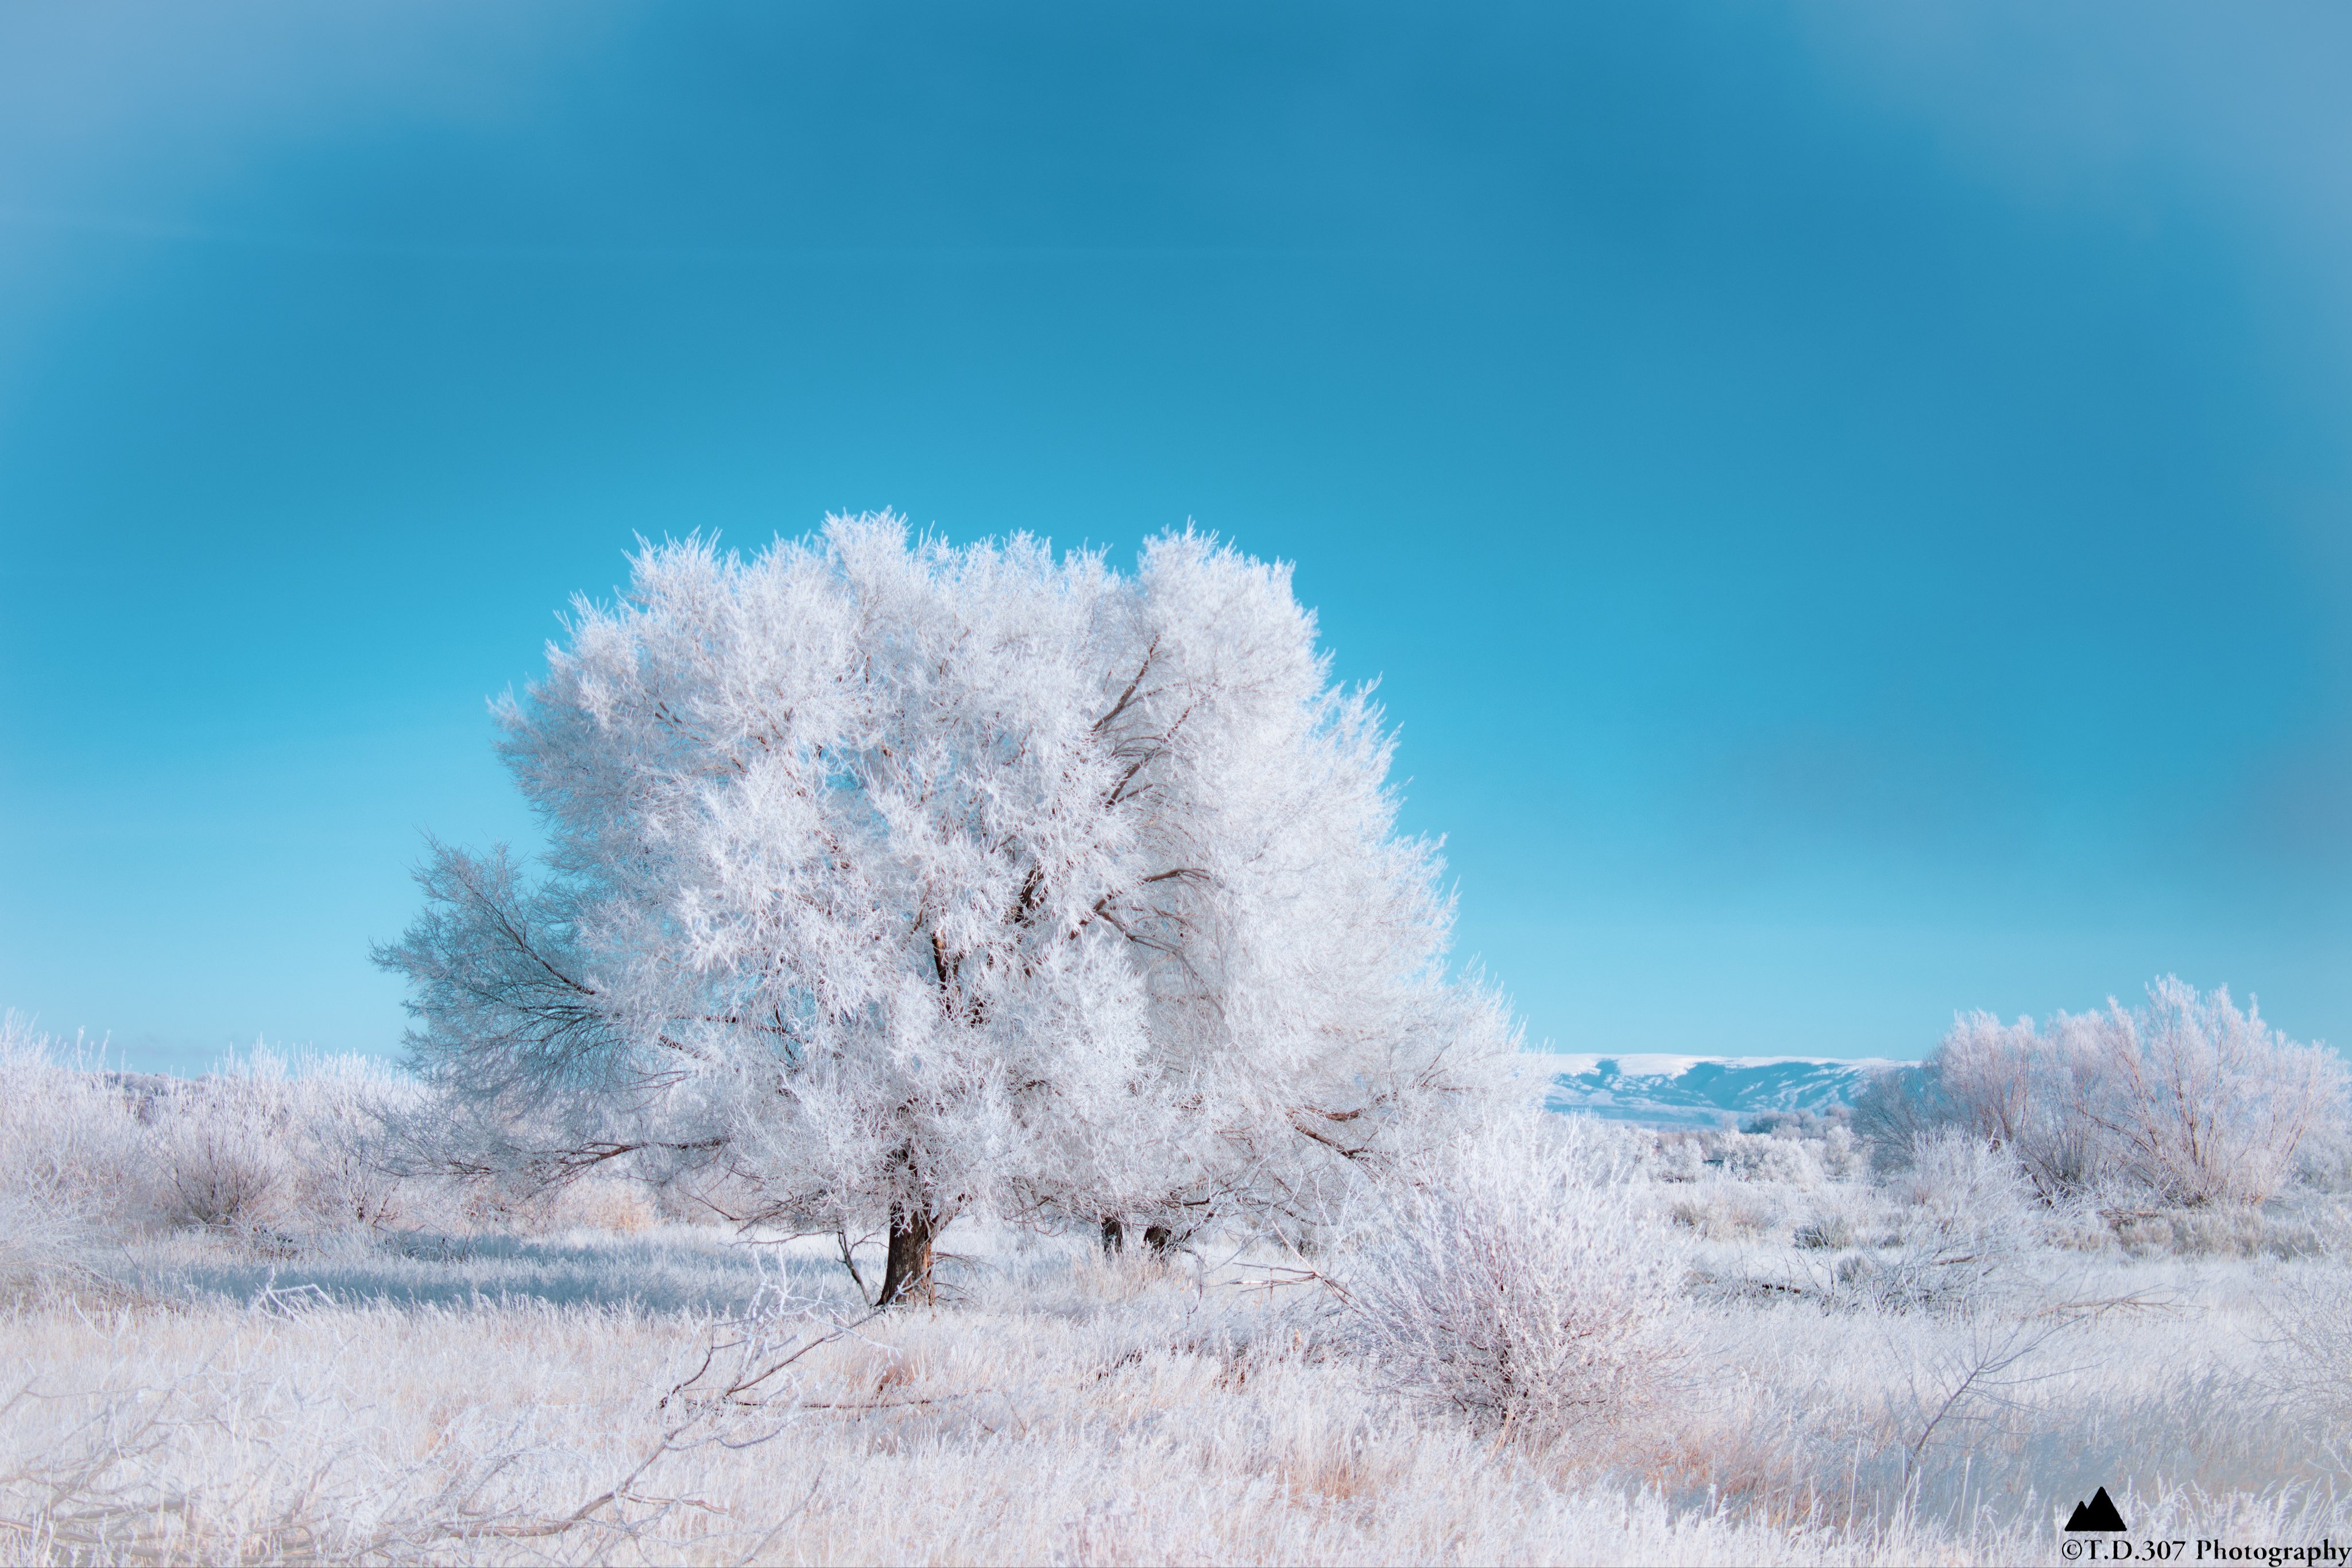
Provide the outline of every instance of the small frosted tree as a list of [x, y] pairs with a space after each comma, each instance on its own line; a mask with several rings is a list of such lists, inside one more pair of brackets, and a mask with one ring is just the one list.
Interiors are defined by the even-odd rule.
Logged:
[[887, 1224], [886, 1302], [925, 1277], [937, 1228], [968, 1208], [1182, 1225], [1223, 1213], [1307, 1216], [1327, 1206], [1339, 1170], [1433, 1141], [1491, 1106], [1511, 1038], [1498, 1001], [1443, 972], [1452, 914], [1433, 845], [1394, 833], [1389, 740], [1366, 694], [1336, 689], [1286, 575], [1189, 531], [1151, 542], [1132, 576], [1026, 537], [954, 549], [886, 516], [830, 519], [822, 535], [740, 559], [696, 540], [644, 549], [622, 603], [576, 609], [545, 680], [498, 710], [503, 758], [548, 829], [546, 874], [532, 883], [502, 849], [479, 857], [437, 844], [421, 875], [426, 912], [379, 960], [410, 979], [413, 1051], [467, 1129], [468, 1159], [562, 1176], [617, 1158], [715, 1172], [737, 1218], [843, 1228]]

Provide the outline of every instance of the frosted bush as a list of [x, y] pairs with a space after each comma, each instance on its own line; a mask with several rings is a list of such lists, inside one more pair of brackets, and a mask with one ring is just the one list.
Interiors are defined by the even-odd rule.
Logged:
[[1643, 1170], [1654, 1180], [1671, 1183], [1696, 1183], [1709, 1174], [1703, 1148], [1697, 1139], [1686, 1134], [1664, 1134], [1643, 1159]]
[[1957, 1130], [1948, 1129], [1916, 1138], [1907, 1167], [1886, 1184], [1889, 1192], [1908, 1207], [1913, 1221], [1942, 1233], [1957, 1234], [2023, 1217], [2028, 1199], [2012, 1163], [2001, 1157], [2001, 1152], [1984, 1141]]
[[2111, 1061], [2100, 1016], [2058, 1014], [2041, 1029], [2027, 1018], [2005, 1026], [1989, 1013], [1977, 1012], [1958, 1019], [1933, 1055], [1940, 1087], [1951, 1108], [1951, 1122], [2004, 1151], [2045, 1197], [2077, 1191], [2112, 1177], [2116, 1151], [2102, 1133], [2100, 1113], [2111, 1094]]
[[[1652, 1180], [1677, 1183], [1696, 1182], [1717, 1176], [1750, 1183], [1775, 1183], [1809, 1189], [1829, 1179], [1845, 1179], [1860, 1173], [1864, 1160], [1852, 1133], [1843, 1123], [1812, 1117], [1817, 1126], [1804, 1130], [1680, 1131], [1654, 1134], [1654, 1141], [1640, 1151], [1636, 1165]], [[1792, 1126], [1794, 1115], [1784, 1118]]]
[[1885, 1176], [1905, 1168], [1919, 1136], [1956, 1124], [1959, 1119], [1958, 1109], [1943, 1090], [1941, 1064], [1937, 1054], [1917, 1066], [1892, 1068], [1873, 1075], [1854, 1098], [1852, 1120], [1853, 1131], [1865, 1147], [1871, 1169]]
[[177, 1224], [243, 1228], [278, 1218], [295, 1166], [289, 1145], [299, 1135], [289, 1109], [283, 1060], [258, 1047], [249, 1058], [229, 1058], [213, 1073], [183, 1086], [165, 1099], [153, 1133], [163, 1168], [166, 1217]]
[[1719, 1162], [1726, 1174], [1746, 1181], [1780, 1183], [1808, 1188], [1818, 1185], [1823, 1176], [1818, 1159], [1803, 1142], [1767, 1134], [1727, 1133], [1720, 1134]]
[[35, 1285], [66, 1272], [85, 1267], [96, 1236], [86, 1216], [77, 1211], [43, 1207], [13, 1191], [0, 1191], [0, 1301], [26, 1285]]
[[119, 1140], [109, 1136], [121, 1116], [104, 1103], [108, 1097], [91, 1078], [61, 1067], [51, 1059], [49, 1041], [32, 1034], [12, 1016], [0, 1023], [0, 1292], [11, 1292], [83, 1265], [98, 1238], [100, 1215], [94, 1199], [99, 1177], [118, 1165]]
[[2102, 1107], [2101, 1125], [2114, 1142], [2118, 1161], [2130, 1175], [2170, 1201], [2260, 1203], [2277, 1190], [2293, 1169], [2298, 1144], [2314, 1125], [2341, 1118], [2345, 1070], [2330, 1051], [2297, 1044], [2264, 1024], [2256, 1007], [2237, 1010], [2225, 988], [2205, 996], [2169, 977], [2149, 987], [2147, 1006], [2126, 1015], [2111, 1006], [2105, 1038], [2113, 1084], [2111, 1105]]
[[1553, 1129], [1511, 1124], [1416, 1163], [1369, 1198], [1361, 1241], [1341, 1281], [1348, 1337], [1388, 1390], [1461, 1414], [1478, 1426], [1541, 1444], [1623, 1418], [1653, 1399], [1679, 1353], [1675, 1332], [1685, 1255], [1664, 1228], [1650, 1222], [1625, 1158], [1591, 1124], [1572, 1122]]
[[2145, 1004], [2130, 1010], [2111, 1000], [2105, 1011], [2004, 1024], [1982, 1011], [1961, 1018], [1921, 1069], [1887, 1075], [1857, 1103], [1857, 1123], [1875, 1136], [1894, 1165], [1921, 1131], [1956, 1125], [2003, 1149], [2048, 1199], [2128, 1186], [2144, 1200], [2168, 1205], [2261, 1204], [2296, 1173], [2300, 1150], [2315, 1134], [2326, 1145], [2341, 1137], [2346, 1073], [2334, 1052], [2291, 1040], [2263, 1022], [2257, 1008], [2237, 1009], [2225, 987], [2204, 994], [2169, 976], [2148, 986]]
[[40, 1035], [14, 1013], [0, 1019], [0, 1284], [20, 1282], [82, 1266], [109, 1229], [150, 1211], [153, 1200], [141, 1129], [130, 1114], [125, 1096], [104, 1073], [89, 1069], [95, 1055]]
[[1868, 1150], [1848, 1124], [1838, 1124], [1828, 1128], [1816, 1149], [1816, 1157], [1823, 1177], [1832, 1181], [1843, 1182], [1859, 1179], [1868, 1173]]
[[1717, 1176], [1694, 1184], [1686, 1196], [1678, 1196], [1667, 1209], [1674, 1222], [1712, 1240], [1738, 1240], [1755, 1238], [1778, 1228], [1784, 1219], [1784, 1206], [1779, 1192], [1731, 1178]]
[[290, 1062], [264, 1047], [223, 1060], [210, 1074], [193, 1080], [107, 1071], [97, 1053], [40, 1036], [13, 1014], [0, 1021], [0, 1205], [7, 1210], [5, 1248], [17, 1260], [57, 1252], [59, 1236], [123, 1237], [160, 1223], [238, 1229], [285, 1226], [305, 1232], [383, 1225], [415, 1206], [421, 1184], [398, 1174], [391, 1122], [421, 1098], [415, 1082], [380, 1061], [357, 1056], [303, 1056]]
[[393, 1129], [397, 1115], [418, 1105], [423, 1096], [416, 1082], [379, 1061], [352, 1054], [309, 1059], [285, 1088], [297, 1136], [290, 1144], [293, 1197], [306, 1221], [330, 1228], [379, 1227], [404, 1216], [412, 1185], [402, 1180]]
[[304, 1233], [376, 1228], [410, 1217], [429, 1186], [409, 1168], [416, 1163], [402, 1138], [415, 1118], [428, 1109], [416, 1081], [380, 1060], [353, 1054], [299, 1053], [289, 1059], [258, 1044], [249, 1054], [231, 1054], [202, 1079], [174, 1082], [150, 1101], [152, 1155], [160, 1168], [165, 1218], [176, 1223], [221, 1228], [286, 1227]]
[[2341, 1115], [2320, 1119], [2296, 1147], [2294, 1184], [2314, 1192], [2335, 1195], [2352, 1193], [2352, 1128]]
[[1868, 1194], [1843, 1184], [1824, 1185], [1805, 1206], [1802, 1218], [1792, 1226], [1791, 1238], [1794, 1246], [1805, 1249], [1841, 1249], [1864, 1245], [1884, 1231]]
[[[2352, 1415], [2352, 1291], [2347, 1291], [2340, 1268], [2324, 1268], [2314, 1259], [2281, 1269], [2263, 1296], [2271, 1331], [2263, 1374], [2270, 1393], [2286, 1406], [2312, 1410], [2336, 1424]], [[2352, 1250], [2352, 1222], [2339, 1210], [2322, 1222], [2323, 1236], [2314, 1254], [2332, 1253], [2339, 1259]]]
[[2037, 1230], [2033, 1197], [2012, 1160], [1968, 1133], [1948, 1129], [1916, 1137], [1906, 1169], [1888, 1184], [1888, 1195], [1900, 1205], [1891, 1249], [1853, 1255], [1840, 1265], [1838, 1294], [1892, 1308], [1927, 1307], [1969, 1312], [2006, 1299], [2010, 1287], [2025, 1283], [2021, 1268], [2032, 1251]]
[[252, 1225], [271, 1218], [285, 1178], [285, 1166], [277, 1145], [265, 1129], [253, 1127], [234, 1113], [206, 1106], [175, 1113], [160, 1134], [168, 1199], [167, 1218], [179, 1224], [229, 1228]]

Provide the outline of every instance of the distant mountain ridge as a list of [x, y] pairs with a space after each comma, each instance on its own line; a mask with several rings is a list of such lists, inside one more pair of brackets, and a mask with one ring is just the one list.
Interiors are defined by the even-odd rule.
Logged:
[[1544, 1094], [1545, 1109], [1660, 1125], [1713, 1126], [1727, 1116], [1738, 1117], [1771, 1111], [1809, 1111], [1821, 1113], [1852, 1103], [1854, 1095], [1878, 1073], [1916, 1064], [1883, 1059], [1844, 1060], [1790, 1057], [1563, 1054], [1529, 1053], [1526, 1074], [1550, 1080]]

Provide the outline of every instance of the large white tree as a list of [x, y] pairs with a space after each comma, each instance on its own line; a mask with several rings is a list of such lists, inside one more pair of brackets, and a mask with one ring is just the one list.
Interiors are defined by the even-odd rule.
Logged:
[[888, 1226], [885, 1301], [925, 1276], [937, 1228], [970, 1208], [1174, 1226], [1228, 1213], [1298, 1217], [1316, 1211], [1346, 1166], [1392, 1157], [1493, 1108], [1514, 1040], [1497, 998], [1444, 972], [1452, 914], [1433, 845], [1395, 833], [1390, 741], [1366, 694], [1336, 688], [1287, 575], [1190, 531], [1153, 540], [1131, 576], [1027, 537], [953, 549], [887, 516], [830, 519], [822, 535], [741, 559], [694, 540], [644, 549], [621, 603], [580, 602], [544, 680], [499, 709], [502, 754], [548, 831], [544, 874], [529, 882], [503, 849], [479, 857], [437, 844], [422, 874], [426, 913], [378, 958], [411, 980], [414, 1051], [466, 1124], [474, 1157], [560, 1175], [618, 1157], [698, 1169], [741, 1218], [833, 1227]]

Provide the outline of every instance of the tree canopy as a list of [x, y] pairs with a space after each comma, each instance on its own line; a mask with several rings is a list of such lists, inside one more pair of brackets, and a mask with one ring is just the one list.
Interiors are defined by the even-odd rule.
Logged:
[[1236, 1211], [1294, 1218], [1315, 1211], [1349, 1163], [1381, 1160], [1489, 1107], [1514, 1040], [1499, 998], [1445, 972], [1452, 912], [1434, 845], [1396, 832], [1389, 736], [1368, 692], [1337, 687], [1287, 573], [1189, 530], [1152, 540], [1131, 575], [1024, 535], [957, 549], [884, 516], [831, 518], [821, 534], [740, 559], [697, 538], [643, 548], [620, 603], [578, 601], [544, 679], [497, 708], [502, 758], [546, 826], [545, 864], [534, 878], [503, 847], [480, 855], [436, 843], [421, 874], [425, 913], [379, 960], [411, 982], [412, 1050], [460, 1118], [473, 1157], [559, 1176], [614, 1158], [693, 1180], [738, 1218], [922, 1232], [965, 1209], [1185, 1222]]

